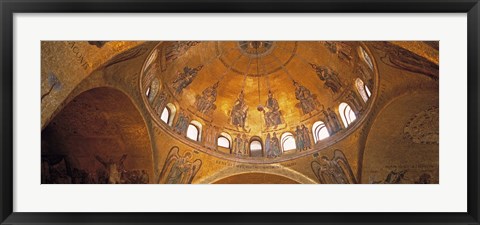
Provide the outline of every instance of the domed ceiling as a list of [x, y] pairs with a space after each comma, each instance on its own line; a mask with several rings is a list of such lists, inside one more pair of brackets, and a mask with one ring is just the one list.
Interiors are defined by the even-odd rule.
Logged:
[[366, 101], [364, 96], [358, 92], [358, 82], [374, 94], [376, 81], [375, 63], [367, 46], [361, 42], [295, 41], [176, 41], [159, 43], [145, 63], [140, 87], [150, 111], [160, 124], [165, 125], [160, 119], [163, 109], [168, 104], [174, 105], [178, 116], [182, 115], [199, 122], [203, 128], [214, 127], [217, 133], [228, 133], [232, 138], [240, 134], [248, 138], [257, 137], [264, 140], [269, 135], [280, 137], [285, 132], [295, 133], [298, 126], [305, 125], [308, 129], [312, 129], [312, 124], [320, 120], [326, 122], [331, 134], [347, 126], [341, 123], [339, 108], [340, 103], [345, 102], [349, 104], [357, 116], [357, 121], [363, 116], [371, 103]]

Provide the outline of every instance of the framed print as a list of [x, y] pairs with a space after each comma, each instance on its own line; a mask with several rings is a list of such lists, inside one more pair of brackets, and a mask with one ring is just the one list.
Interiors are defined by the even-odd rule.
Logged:
[[479, 224], [478, 169], [478, 1], [422, 1], [400, 2], [342, 1], [333, 3], [318, 0], [307, 2], [270, 1], [249, 2], [187, 1], [151, 1], [143, 2], [121, 1], [93, 2], [2, 1], [2, 93], [1, 224], [138, 224], [211, 224], [369, 224], [373, 223], [420, 224]]

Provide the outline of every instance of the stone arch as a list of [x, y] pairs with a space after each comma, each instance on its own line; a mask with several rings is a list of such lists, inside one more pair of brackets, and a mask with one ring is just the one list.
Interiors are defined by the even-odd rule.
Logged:
[[281, 166], [281, 168], [268, 169], [268, 168], [263, 169], [261, 168], [244, 168], [240, 173], [236, 167], [229, 167], [219, 171], [207, 177], [198, 180], [194, 183], [207, 184], [213, 184], [230, 177], [237, 176], [241, 174], [264, 174], [264, 176], [278, 177], [282, 177], [282, 179], [286, 180], [290, 180], [297, 183], [304, 184], [314, 184], [319, 183], [311, 178], [299, 172], [286, 167]]
[[263, 173], [257, 173], [253, 172], [251, 173], [246, 173], [236, 174], [216, 181], [212, 184], [300, 184], [296, 181], [290, 178], [283, 176], [275, 174]]

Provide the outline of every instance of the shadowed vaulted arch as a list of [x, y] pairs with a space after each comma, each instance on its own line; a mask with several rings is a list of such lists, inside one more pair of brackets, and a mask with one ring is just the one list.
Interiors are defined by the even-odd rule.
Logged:
[[140, 113], [127, 95], [117, 89], [101, 87], [89, 90], [82, 93], [69, 102], [46, 127], [42, 132], [42, 161], [53, 163], [62, 162], [62, 171], [65, 167], [67, 174], [75, 176], [75, 170], [82, 170], [87, 173], [96, 174], [103, 168], [101, 161], [107, 162], [111, 160], [118, 163], [124, 157], [123, 163], [127, 171], [145, 171], [149, 177], [149, 181], [153, 181], [153, 165], [151, 145], [147, 127]]

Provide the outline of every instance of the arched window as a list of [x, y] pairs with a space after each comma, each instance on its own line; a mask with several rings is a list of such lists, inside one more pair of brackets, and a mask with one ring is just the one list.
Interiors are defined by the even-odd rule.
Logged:
[[372, 96], [371, 95], [371, 92], [368, 87], [368, 86], [365, 85], [364, 88], [365, 86], [365, 92], [366, 92], [368, 97]]
[[150, 56], [149, 56], [145, 66], [145, 68], [148, 68], [152, 62], [156, 59], [158, 54], [158, 50], [156, 49], [155, 49]]
[[231, 145], [230, 147], [230, 141], [225, 137], [221, 136], [219, 137], [218, 137], [217, 141], [217, 145], [220, 147], [222, 147], [230, 149]]
[[218, 138], [217, 139], [217, 146], [222, 147], [229, 149], [231, 148], [231, 140], [232, 140], [230, 135], [226, 133], [222, 132]]
[[314, 139], [314, 143], [318, 143], [317, 142], [326, 138], [330, 136], [330, 135], [326, 126], [324, 122], [322, 121], [318, 121], [314, 123], [312, 129]]
[[199, 132], [198, 128], [194, 125], [193, 124], [189, 124], [187, 131], [187, 138], [188, 138], [195, 141], [199, 141]]
[[282, 134], [281, 139], [281, 143], [283, 151], [295, 150], [296, 148], [296, 144], [295, 139], [292, 133], [288, 132], [286, 132]]
[[356, 120], [356, 118], [355, 114], [351, 108], [348, 104], [343, 102], [339, 105], [339, 109], [340, 115], [345, 126], [346, 127], [348, 127], [352, 122]]
[[155, 98], [159, 91], [160, 86], [160, 82], [158, 78], [155, 78], [152, 82], [150, 86], [148, 87], [146, 95], [150, 103], [151, 102], [152, 102], [154, 98]]
[[253, 157], [262, 157], [263, 155], [263, 147], [261, 141], [257, 139], [256, 139], [250, 142], [250, 155]]
[[150, 93], [151, 87], [148, 87], [145, 94], [147, 98], [149, 97]]
[[359, 49], [360, 47], [361, 58], [364, 60], [371, 70], [373, 70], [374, 67], [373, 64], [372, 60], [366, 51], [360, 46]]
[[360, 78], [357, 78], [355, 82], [355, 83], [357, 90], [361, 96], [365, 103], [366, 102], [367, 102], [371, 95], [371, 93], [369, 89]]
[[201, 134], [202, 126], [200, 122], [193, 120], [192, 120], [187, 129], [187, 138], [188, 138], [195, 141], [200, 141], [201, 139]]
[[176, 112], [176, 108], [172, 103], [168, 103], [165, 107], [161, 114], [160, 119], [167, 124], [167, 125], [172, 126], [174, 118]]
[[160, 119], [164, 122], [168, 124], [169, 118], [171, 113], [170, 112], [168, 108], [169, 107], [165, 107], [163, 111], [162, 112]]

